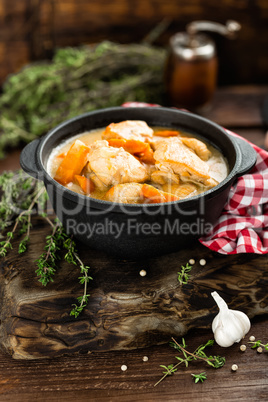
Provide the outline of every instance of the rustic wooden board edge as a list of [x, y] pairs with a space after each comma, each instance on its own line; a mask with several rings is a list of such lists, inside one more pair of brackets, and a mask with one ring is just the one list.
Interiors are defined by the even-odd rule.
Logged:
[[[93, 278], [90, 288], [90, 298], [88, 306], [77, 320], [70, 316], [71, 305], [81, 293], [82, 289], [78, 282], [79, 270], [65, 262], [61, 263], [53, 283], [44, 288], [36, 278], [34, 261], [42, 251], [44, 235], [47, 229], [40, 224], [33, 229], [29, 251], [23, 255], [17, 255], [15, 242], [14, 249], [0, 264], [0, 284], [1, 306], [0, 345], [2, 350], [16, 359], [37, 359], [90, 351], [128, 350], [166, 343], [172, 336], [183, 336], [192, 328], [209, 328], [218, 310], [210, 294], [214, 290], [219, 291], [231, 308], [241, 310], [251, 317], [268, 313], [268, 255], [242, 254], [235, 256], [225, 256], [212, 252], [197, 242], [191, 244], [188, 248], [172, 254], [140, 261], [126, 261], [107, 256], [79, 245], [80, 254], [84, 261], [90, 265]], [[195, 258], [196, 262], [192, 269], [190, 278], [187, 284], [181, 286], [177, 279], [177, 272], [191, 258]], [[206, 259], [207, 265], [202, 268], [198, 262], [202, 258]], [[141, 269], [146, 270], [147, 275], [142, 278], [139, 274]]]

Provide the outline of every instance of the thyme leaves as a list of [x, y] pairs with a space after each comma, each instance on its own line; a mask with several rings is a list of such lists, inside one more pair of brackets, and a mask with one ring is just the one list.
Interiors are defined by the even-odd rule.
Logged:
[[187, 283], [190, 278], [190, 274], [189, 274], [192, 268], [192, 266], [187, 262], [188, 263], [184, 266], [181, 266], [181, 272], [180, 270], [177, 274], [178, 276], [178, 280], [180, 284], [180, 285], [187, 284]]
[[[199, 360], [204, 362], [210, 366], [216, 369], [222, 367], [225, 363], [225, 358], [220, 356], [207, 355], [204, 350], [208, 347], [212, 346], [214, 343], [213, 339], [208, 341], [203, 346], [203, 344], [197, 347], [194, 352], [187, 351], [187, 346], [183, 337], [180, 345], [173, 337], [171, 343], [170, 341], [170, 346], [177, 350], [183, 356], [174, 356], [178, 360], [178, 364], [171, 364], [167, 366], [161, 365], [160, 367], [164, 368], [163, 375], [160, 379], [154, 386], [156, 386], [166, 378], [167, 376], [172, 375], [177, 371], [177, 367], [181, 364], [184, 364], [187, 368], [190, 362], [195, 360]], [[204, 378], [205, 374], [204, 372], [199, 375], [193, 375], [196, 382], [200, 381], [202, 382], [207, 378]]]
[[30, 178], [20, 170], [17, 172], [4, 172], [0, 177], [0, 189], [2, 194], [0, 202], [0, 225], [2, 232], [6, 230], [6, 236], [1, 235], [0, 248], [0, 257], [5, 257], [9, 250], [13, 249], [13, 242], [15, 235], [22, 238], [19, 243], [18, 248], [18, 254], [26, 253], [28, 247], [32, 226], [32, 217], [35, 213], [47, 222], [51, 228], [51, 234], [46, 236], [44, 250], [35, 262], [37, 266], [36, 273], [39, 281], [43, 286], [47, 286], [49, 282], [53, 282], [59, 264], [62, 259], [63, 251], [65, 251], [63, 258], [69, 263], [79, 266], [80, 270], [79, 283], [84, 286], [82, 296], [77, 297], [78, 304], [73, 305], [69, 314], [77, 318], [87, 305], [89, 300], [88, 287], [88, 282], [93, 279], [89, 274], [90, 267], [84, 264], [79, 255], [76, 244], [74, 239], [66, 234], [62, 225], [57, 218], [53, 221], [48, 217], [47, 208], [48, 197], [44, 185], [34, 179]]
[[0, 97], [0, 157], [4, 156], [7, 147], [14, 147], [21, 143], [26, 143], [47, 132], [58, 124], [67, 119], [95, 109], [113, 106], [118, 106], [127, 101], [141, 101], [161, 104], [163, 95], [162, 73], [166, 57], [166, 51], [157, 47], [143, 44], [129, 44], [125, 45], [104, 41], [95, 46], [83, 46], [75, 48], [61, 48], [57, 50], [52, 60], [36, 62], [25, 67], [19, 72], [8, 77], [3, 86], [3, 92]]

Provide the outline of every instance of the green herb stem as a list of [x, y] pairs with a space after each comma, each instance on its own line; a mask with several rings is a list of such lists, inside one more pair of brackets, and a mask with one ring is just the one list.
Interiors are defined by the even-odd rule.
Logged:
[[200, 381], [201, 382], [202, 382], [207, 379], [206, 372], [203, 372], [199, 374], [191, 374], [195, 382], [196, 383]]
[[264, 347], [265, 350], [268, 351], [268, 343], [265, 344], [260, 340], [256, 341], [249, 341], [248, 343], [253, 345], [251, 347], [252, 349], [260, 347]]
[[69, 250], [65, 256], [65, 260], [75, 265], [79, 264], [80, 268], [80, 273], [83, 275], [78, 278], [80, 283], [84, 285], [84, 290], [82, 296], [77, 297], [79, 304], [72, 304], [73, 308], [70, 313], [70, 315], [74, 315], [77, 319], [78, 316], [83, 310], [86, 306], [88, 302], [89, 294], [87, 294], [88, 281], [93, 279], [88, 274], [90, 267], [84, 265], [78, 254], [74, 240], [71, 238], [67, 238], [64, 244], [64, 247]]
[[[11, 232], [8, 232], [7, 235], [6, 241], [0, 243], [1, 244], [0, 255], [1, 256], [5, 256], [7, 252], [8, 248], [12, 248], [11, 241], [18, 226], [21, 221], [23, 216], [27, 214], [28, 215], [27, 220], [27, 227], [26, 231], [27, 233], [24, 239], [24, 244], [28, 241], [30, 232], [31, 222], [31, 212], [38, 199], [40, 196], [45, 190], [44, 188], [41, 188], [34, 197], [30, 205], [27, 209], [27, 210], [22, 211], [15, 220], [15, 223]], [[24, 248], [25, 252], [26, 248]]]
[[53, 277], [56, 271], [57, 267], [57, 260], [59, 260], [59, 253], [62, 244], [66, 236], [63, 230], [63, 228], [59, 221], [56, 219], [52, 230], [52, 234], [46, 237], [46, 243], [44, 251], [41, 255], [36, 261], [38, 269], [36, 271], [38, 277], [43, 286], [46, 286], [49, 282], [53, 282]]
[[190, 278], [189, 272], [191, 271], [192, 267], [188, 262], [186, 265], [187, 266], [181, 266], [181, 271], [177, 273], [178, 275], [178, 280], [180, 284], [180, 285], [187, 284], [187, 283]]
[[163, 377], [161, 377], [159, 381], [154, 384], [154, 387], [158, 385], [161, 382], [169, 375], [175, 374], [174, 373], [179, 365], [183, 363], [183, 361], [181, 361], [175, 365], [171, 365], [169, 366], [173, 366], [167, 370], [169, 371], [165, 373]]
[[[16, 231], [20, 235], [25, 235], [19, 243], [18, 252], [20, 254], [27, 251], [27, 245], [30, 238], [30, 231], [32, 226], [31, 218], [34, 211], [49, 224], [52, 230], [50, 235], [47, 236], [44, 251], [35, 262], [37, 265], [36, 273], [39, 281], [45, 286], [50, 282], [53, 282], [53, 278], [56, 272], [58, 264], [62, 257], [62, 249], [68, 250], [64, 257], [67, 262], [80, 266], [80, 272], [79, 283], [84, 285], [84, 290], [82, 296], [77, 297], [79, 304], [74, 306], [70, 314], [78, 317], [88, 303], [89, 294], [87, 294], [88, 290], [88, 283], [92, 278], [87, 274], [90, 268], [83, 263], [77, 251], [75, 241], [65, 233], [62, 225], [58, 219], [52, 221], [47, 215], [46, 207], [48, 198], [44, 185], [29, 177], [21, 171], [15, 172], [4, 172], [0, 177], [0, 186], [2, 193], [2, 197], [0, 203], [0, 225], [2, 230], [13, 225], [12, 230], [7, 232], [5, 240], [0, 241], [0, 256], [5, 257], [9, 249], [12, 249], [12, 241]], [[37, 204], [38, 208], [34, 209]]]
[[179, 344], [178, 343], [172, 336], [172, 338], [173, 342], [177, 345], [179, 349], [181, 349], [184, 353], [189, 355], [193, 357], [194, 359], [198, 359], [203, 360], [206, 362], [209, 360], [207, 359], [209, 358], [200, 356], [196, 353], [192, 353], [188, 351]]
[[[173, 337], [172, 339], [173, 343], [170, 345], [183, 354], [184, 358], [176, 356], [179, 361], [176, 365], [172, 364], [166, 367], [162, 365], [166, 370], [163, 375], [160, 379], [154, 386], [156, 386], [168, 376], [174, 374], [180, 364], [184, 363], [187, 368], [190, 361], [195, 360], [201, 360], [206, 362], [206, 363], [214, 368], [219, 368], [223, 366], [225, 362], [225, 358], [218, 356], [208, 356], [204, 353], [204, 349], [208, 346], [212, 346], [215, 342], [213, 340], [209, 340], [205, 345], [200, 345], [193, 353], [186, 350], [186, 346], [184, 338], [182, 338], [182, 345], [177, 342]], [[202, 381], [200, 377], [198, 381]], [[205, 373], [200, 373], [203, 374]]]

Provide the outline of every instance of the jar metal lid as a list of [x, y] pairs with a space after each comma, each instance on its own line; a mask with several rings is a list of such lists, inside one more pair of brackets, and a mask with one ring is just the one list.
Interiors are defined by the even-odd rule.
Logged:
[[180, 32], [173, 35], [170, 39], [170, 45], [173, 53], [178, 57], [184, 60], [191, 61], [202, 59], [209, 59], [215, 56], [216, 52], [214, 41], [204, 34], [200, 34], [190, 35], [185, 32]]

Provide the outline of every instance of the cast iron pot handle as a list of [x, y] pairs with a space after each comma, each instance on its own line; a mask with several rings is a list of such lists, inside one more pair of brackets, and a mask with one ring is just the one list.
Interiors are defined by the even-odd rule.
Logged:
[[231, 137], [234, 138], [236, 142], [240, 149], [241, 155], [241, 163], [238, 169], [236, 176], [239, 177], [249, 172], [254, 166], [256, 162], [257, 156], [257, 154], [253, 147], [246, 141], [241, 138], [235, 137]]
[[30, 175], [35, 178], [40, 179], [40, 172], [41, 172], [38, 168], [36, 161], [36, 152], [40, 142], [40, 139], [35, 139], [24, 147], [21, 153], [20, 158], [20, 164], [23, 170]]

